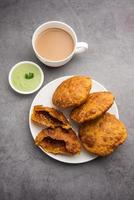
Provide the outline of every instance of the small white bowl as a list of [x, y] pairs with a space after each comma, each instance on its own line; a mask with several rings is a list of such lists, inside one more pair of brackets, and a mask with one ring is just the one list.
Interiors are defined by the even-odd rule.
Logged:
[[[9, 73], [8, 80], [10, 85], [12, 89], [18, 93], [23, 94], [31, 94], [37, 91], [38, 89], [39, 91], [39, 89], [42, 85], [44, 81], [44, 74], [42, 70], [39, 66], [39, 65], [36, 64], [36, 63], [29, 61], [22, 61], [20, 62], [19, 62], [12, 67]], [[41, 74], [41, 79], [40, 84], [37, 86], [38, 87], [33, 90], [31, 91], [23, 91], [16, 89], [14, 85], [12, 83], [11, 78], [13, 70], [20, 65], [22, 64], [31, 64], [37, 67], [39, 70]]]

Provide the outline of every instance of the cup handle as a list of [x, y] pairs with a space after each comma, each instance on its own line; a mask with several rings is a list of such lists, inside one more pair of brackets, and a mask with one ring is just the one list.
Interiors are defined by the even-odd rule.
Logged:
[[76, 49], [75, 54], [77, 54], [85, 52], [88, 48], [88, 44], [85, 42], [78, 42], [76, 45]]

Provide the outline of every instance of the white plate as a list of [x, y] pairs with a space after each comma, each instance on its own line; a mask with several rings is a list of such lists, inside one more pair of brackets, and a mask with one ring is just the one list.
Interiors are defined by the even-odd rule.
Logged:
[[[29, 124], [32, 136], [33, 136], [33, 140], [34, 139], [41, 129], [41, 128], [35, 125], [31, 120], [31, 116], [32, 110], [34, 105], [42, 105], [51, 107], [55, 107], [54, 106], [52, 103], [52, 96], [56, 88], [65, 80], [71, 77], [72, 76], [66, 76], [59, 78], [52, 81], [43, 87], [38, 93], [35, 97], [32, 103], [29, 114]], [[87, 153], [83, 148], [81, 152], [79, 155], [71, 156], [60, 155], [56, 155], [49, 153], [46, 152], [41, 148], [46, 154], [55, 159], [62, 162], [75, 164], [87, 162], [92, 160], [96, 158], [98, 156], [91, 154]], [[101, 84], [94, 80], [93, 81], [93, 85], [91, 91], [91, 92], [102, 91], [106, 91], [106, 89]], [[117, 106], [115, 102], [114, 103], [110, 109], [109, 108], [109, 112], [113, 114], [118, 118], [119, 118], [119, 116]], [[64, 113], [67, 117], [67, 119], [69, 115], [69, 111], [64, 111]], [[74, 125], [76, 124], [72, 123], [74, 130], [78, 131], [78, 128]]]

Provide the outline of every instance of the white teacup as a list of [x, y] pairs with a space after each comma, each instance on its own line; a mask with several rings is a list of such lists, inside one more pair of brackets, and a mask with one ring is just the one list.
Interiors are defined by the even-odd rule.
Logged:
[[[75, 32], [70, 26], [65, 23], [58, 21], [49, 21], [39, 26], [35, 31], [32, 38], [32, 43], [33, 49], [38, 59], [43, 63], [49, 66], [54, 67], [58, 67], [63, 65], [69, 61], [70, 61], [74, 54], [76, 54], [84, 52], [88, 49], [88, 44], [84, 42], [77, 42], [77, 37]], [[62, 60], [55, 61], [49, 60], [41, 56], [37, 51], [35, 47], [35, 42], [39, 34], [49, 28], [59, 28], [64, 30], [70, 34], [74, 42], [74, 48], [70, 55], [64, 59]]]

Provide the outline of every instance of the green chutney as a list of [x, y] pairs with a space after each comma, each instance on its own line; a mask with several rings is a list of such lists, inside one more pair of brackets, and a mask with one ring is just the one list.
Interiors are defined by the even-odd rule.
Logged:
[[[39, 69], [33, 64], [29, 63], [22, 63], [15, 67], [15, 68], [12, 72], [11, 77], [11, 81], [13, 85], [16, 89], [20, 91], [29, 92], [34, 90], [38, 87], [41, 82], [41, 73]], [[30, 77], [29, 75], [30, 73]], [[32, 73], [32, 77], [31, 75]]]

